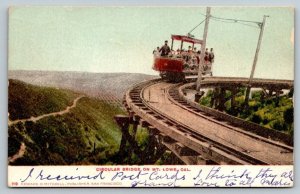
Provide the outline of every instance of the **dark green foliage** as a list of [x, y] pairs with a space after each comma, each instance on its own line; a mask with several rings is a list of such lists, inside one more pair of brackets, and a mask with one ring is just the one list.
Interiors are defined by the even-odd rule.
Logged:
[[279, 120], [275, 120], [272, 124], [272, 128], [278, 130], [278, 131], [282, 131], [285, 130], [285, 126], [286, 127], [284, 123]]
[[38, 116], [47, 113], [59, 111], [65, 109], [69, 105], [71, 105], [76, 95], [70, 91], [55, 89], [56, 88], [34, 86], [17, 80], [9, 79], [8, 96], [8, 111], [10, 114], [9, 118], [12, 120], [27, 118]]
[[288, 97], [291, 98], [293, 97], [294, 93], [294, 88], [291, 88], [291, 89], [288, 94]]
[[284, 113], [284, 120], [288, 129], [288, 134], [292, 135], [293, 137], [294, 127], [294, 109], [295, 108], [291, 107], [287, 109], [286, 109]]
[[256, 114], [252, 115], [252, 116], [250, 120], [255, 123], [259, 123], [258, 124], [261, 122], [261, 118], [257, 115]]
[[228, 100], [231, 96], [231, 94], [232, 96], [231, 91], [226, 90], [225, 93], [225, 99], [227, 99]]
[[[121, 157], [120, 154], [118, 154], [114, 155], [111, 161], [112, 163], [119, 164], [124, 165], [122, 164], [131, 165], [150, 165], [155, 163], [156, 164], [175, 164], [169, 161], [172, 160], [168, 157], [166, 157], [168, 154], [166, 150], [160, 147], [161, 145], [158, 146], [154, 136], [150, 136], [149, 132], [147, 128], [139, 127], [137, 129], [135, 134], [133, 131], [132, 125], [131, 127], [130, 125], [129, 130], [130, 134], [134, 140], [137, 144], [138, 149], [137, 153], [133, 148], [133, 145], [127, 141], [125, 146], [119, 149], [124, 153]], [[165, 159], [168, 158], [168, 160]]]
[[148, 143], [149, 139], [149, 133], [147, 129], [145, 128], [140, 128], [140, 126], [137, 130], [137, 132], [135, 138], [136, 136], [136, 140], [139, 146], [143, 148], [141, 149], [144, 150]]
[[211, 107], [211, 104], [210, 103], [213, 96], [213, 90], [208, 90], [206, 94], [205, 93], [205, 97], [204, 95], [200, 100], [200, 103], [201, 105]]
[[[245, 100], [244, 94], [246, 88], [239, 88], [237, 94], [235, 98], [236, 106], [231, 108], [231, 103], [229, 98], [230, 92], [226, 91], [225, 99], [227, 100], [225, 104], [225, 112], [232, 115], [261, 125], [265, 127], [285, 132], [291, 135], [293, 134], [293, 125], [294, 119], [293, 110], [293, 102], [291, 98], [293, 94], [293, 89], [287, 95], [279, 97], [267, 98], [266, 99], [262, 91], [256, 91], [252, 93], [252, 97], [249, 101], [248, 107], [244, 109], [243, 104]], [[200, 104], [211, 107], [211, 101], [213, 94], [212, 90], [208, 94], [200, 99]]]
[[[9, 126], [9, 156], [14, 155], [19, 149], [22, 141], [26, 146], [26, 151], [24, 156], [14, 162], [14, 165], [53, 165], [76, 164], [95, 164], [108, 162], [113, 155], [118, 151], [121, 137], [121, 133], [113, 118], [115, 114], [125, 114], [121, 109], [106, 102], [85, 97], [78, 101], [76, 108], [71, 109], [70, 112], [62, 115], [46, 117], [36, 122], [26, 122], [25, 124], [19, 123]], [[49, 88], [44, 88], [30, 85], [14, 80], [10, 82], [10, 101], [15, 103], [10, 103], [11, 114], [11, 118], [20, 118], [20, 114], [16, 113], [20, 107], [16, 100], [22, 100], [19, 94], [14, 94], [14, 92], [21, 92], [26, 93], [26, 99], [30, 99], [28, 103], [22, 104], [21, 110], [23, 117], [29, 117], [34, 113], [38, 115], [54, 111], [64, 110], [69, 105], [73, 103], [73, 100], [76, 95], [68, 91]], [[35, 105], [33, 99], [36, 99], [35, 94], [44, 99], [42, 104]], [[50, 108], [49, 104], [54, 107]], [[23, 99], [24, 103], [27, 100]]]
[[[163, 153], [162, 157], [158, 160], [157, 160], [155, 164], [157, 165], [172, 164], [176, 164], [178, 163], [182, 165], [180, 161], [178, 161], [177, 157], [175, 156], [174, 155], [171, 151], [167, 151]], [[176, 160], [177, 158], [177, 161], [174, 160]]]
[[16, 131], [15, 127], [11, 126], [13, 127], [9, 127], [8, 130], [9, 134], [8, 139], [8, 156], [11, 156], [18, 152], [19, 149], [21, 145], [22, 140], [23, 142], [23, 136], [16, 132]]
[[293, 107], [290, 107], [286, 109], [284, 113], [284, 119], [286, 123], [291, 124], [294, 122], [294, 111]]
[[263, 92], [261, 91], [254, 91], [252, 94], [252, 99], [254, 99], [259, 100], [261, 97]]

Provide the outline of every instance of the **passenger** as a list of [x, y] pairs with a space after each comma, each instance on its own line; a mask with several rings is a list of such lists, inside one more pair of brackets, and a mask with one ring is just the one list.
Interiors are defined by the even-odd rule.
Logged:
[[197, 51], [196, 55], [197, 61], [197, 63], [199, 66], [200, 62], [201, 51], [199, 51], [201, 50]]
[[189, 45], [188, 50], [186, 62], [190, 64], [192, 59], [193, 53], [192, 47], [190, 46]]
[[194, 69], [197, 65], [197, 58], [195, 54], [193, 54], [192, 57], [191, 62], [191, 66], [192, 68], [190, 69]]
[[168, 56], [168, 55], [171, 51], [170, 47], [168, 45], [168, 41], [166, 40], [164, 45], [159, 49], [159, 52], [161, 52], [161, 56]]
[[160, 50], [159, 52], [160, 48], [158, 47], [154, 50], [153, 51], [153, 55], [156, 57], [160, 56]]
[[204, 59], [204, 62], [207, 64], [209, 61], [209, 55], [208, 48], [206, 48]]
[[176, 51], [172, 50], [171, 51], [168, 55], [170, 57], [175, 57]]
[[209, 55], [209, 59], [210, 63], [213, 63], [214, 61], [214, 55], [213, 48], [211, 48], [210, 51]]
[[198, 48], [194, 47], [194, 51], [193, 51], [195, 55], [197, 53], [197, 49]]
[[177, 58], [180, 58], [181, 57], [181, 53], [180, 49], [177, 49], [176, 53], [175, 54]]
[[185, 62], [187, 58], [187, 52], [183, 49], [182, 48], [181, 53], [182, 57], [184, 60]]
[[192, 51], [192, 47], [190, 46], [188, 46], [188, 52], [190, 53]]

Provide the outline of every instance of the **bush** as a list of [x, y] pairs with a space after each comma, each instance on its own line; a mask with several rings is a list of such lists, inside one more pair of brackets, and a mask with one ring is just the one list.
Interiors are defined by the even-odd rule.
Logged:
[[286, 109], [284, 113], [284, 121], [289, 124], [292, 124], [294, 121], [294, 109], [293, 107], [289, 107], [291, 108]]
[[[248, 108], [244, 109], [243, 106], [245, 99], [245, 87], [238, 88], [238, 92], [235, 98], [236, 106], [232, 109], [230, 100], [225, 101], [225, 107], [226, 113], [261, 125], [265, 127], [270, 128], [281, 131], [291, 134], [293, 133], [294, 112], [293, 107], [293, 102], [290, 98], [293, 93], [292, 89], [289, 94], [285, 96], [281, 96], [276, 98], [269, 98], [265, 100], [262, 100], [263, 96], [263, 91], [254, 91], [252, 94], [252, 99], [249, 101]], [[206, 96], [201, 98], [200, 104], [206, 106], [210, 106], [211, 97], [213, 96], [213, 91], [210, 91]], [[225, 97], [230, 98], [230, 92], [226, 91]]]
[[291, 88], [291, 89], [288, 94], [288, 98], [292, 98], [294, 93], [294, 88]]
[[286, 129], [283, 121], [281, 120], [274, 120], [276, 121], [272, 122], [272, 128], [280, 131], [285, 131], [285, 129]]
[[148, 144], [149, 138], [149, 133], [147, 129], [145, 128], [138, 127], [136, 134], [136, 140], [137, 142], [140, 147], [144, 147]]
[[262, 91], [254, 91], [252, 94], [252, 99], [259, 100], [260, 100], [262, 93]]
[[260, 116], [256, 114], [254, 114], [251, 119], [251, 121], [255, 123], [260, 124], [261, 122], [262, 121]]
[[200, 99], [200, 104], [204, 106], [210, 107], [211, 103], [211, 97], [207, 96], [203, 97]]

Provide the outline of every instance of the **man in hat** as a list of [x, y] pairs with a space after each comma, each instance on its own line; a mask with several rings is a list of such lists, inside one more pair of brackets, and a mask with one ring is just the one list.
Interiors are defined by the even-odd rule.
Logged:
[[170, 47], [168, 45], [168, 41], [166, 40], [164, 45], [160, 48], [159, 52], [161, 53], [161, 56], [168, 56], [168, 55], [171, 51]]
[[213, 63], [214, 61], [214, 55], [213, 48], [211, 48], [210, 51], [209, 55], [209, 59], [210, 63]]
[[208, 48], [206, 48], [204, 58], [205, 63], [207, 64], [209, 61], [209, 53]]

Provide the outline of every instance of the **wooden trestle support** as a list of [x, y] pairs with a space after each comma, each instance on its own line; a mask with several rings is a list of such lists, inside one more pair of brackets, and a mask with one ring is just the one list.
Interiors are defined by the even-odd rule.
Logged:
[[[121, 129], [122, 133], [122, 137], [120, 145], [119, 154], [120, 159], [126, 156], [125, 148], [128, 144], [130, 148], [141, 160], [141, 164], [153, 164], [167, 151], [172, 153], [169, 160], [168, 159], [169, 164], [177, 164], [198, 165], [202, 165], [217, 164], [210, 160], [205, 158], [198, 153], [171, 138], [152, 126], [141, 118], [133, 113], [129, 111], [129, 116], [123, 115], [116, 115], [114, 118], [116, 122]], [[142, 127], [147, 129], [149, 133], [149, 141], [145, 149], [141, 150], [137, 143], [135, 139], [136, 132], [139, 125]], [[131, 134], [129, 132], [129, 128], [133, 128]]]

